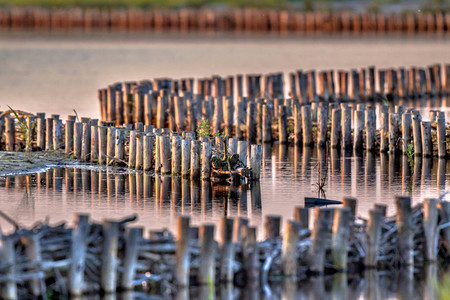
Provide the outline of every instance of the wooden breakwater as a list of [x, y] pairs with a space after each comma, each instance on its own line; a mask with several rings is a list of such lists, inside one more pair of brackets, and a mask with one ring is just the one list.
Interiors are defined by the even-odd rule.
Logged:
[[[406, 154], [413, 152], [417, 155], [446, 157], [449, 152], [447, 123], [443, 112], [432, 111], [427, 122], [414, 107], [415, 101], [445, 101], [450, 91], [450, 65], [434, 65], [427, 68], [408, 68], [375, 70], [374, 68], [346, 71], [299, 71], [289, 74], [289, 85], [285, 85], [283, 73], [260, 75], [253, 74], [195, 79], [191, 78], [176, 80], [165, 78], [135, 82], [116, 83], [98, 91], [102, 119], [119, 124], [133, 122], [152, 124], [159, 128], [186, 129], [194, 131], [200, 123], [213, 132], [221, 132], [239, 139], [244, 138], [250, 143], [290, 142], [309, 146], [315, 143], [322, 147], [328, 144], [337, 148], [386, 152], [401, 151]], [[392, 102], [401, 103], [394, 106]]]
[[9, 29], [60, 30], [77, 30], [81, 29], [87, 31], [95, 30], [128, 31], [168, 31], [185, 33], [190, 32], [216, 32], [275, 33], [281, 34], [294, 33], [305, 33], [309, 34], [320, 33], [336, 34], [345, 33], [362, 34], [367, 33], [388, 34], [401, 33], [405, 34], [428, 33], [438, 34], [447, 33], [450, 29], [450, 14], [446, 12], [432, 12], [379, 14], [373, 13], [339, 12], [304, 12], [281, 10], [255, 9], [217, 10], [203, 9], [157, 10], [123, 9], [84, 9], [78, 8], [60, 9], [30, 8], [13, 7], [0, 9], [0, 28]]
[[[285, 279], [296, 281], [309, 276], [319, 276], [331, 272], [356, 274], [365, 269], [383, 270], [389, 272], [402, 272], [410, 282], [416, 270], [421, 270], [428, 262], [448, 266], [450, 251], [450, 203], [439, 199], [425, 199], [423, 204], [412, 207], [410, 197], [395, 197], [396, 216], [386, 216], [386, 206], [377, 205], [370, 211], [368, 220], [355, 217], [357, 199], [345, 198], [341, 208], [316, 208], [312, 210], [299, 207], [295, 209], [293, 219], [287, 221], [282, 236], [280, 229], [282, 221], [280, 216], [270, 215], [265, 217], [264, 240], [257, 241], [257, 228], [250, 226], [246, 218], [222, 218], [217, 234], [213, 224], [204, 224], [199, 227], [191, 226], [189, 216], [180, 216], [177, 221], [175, 236], [167, 230], [151, 231], [145, 236], [143, 228], [128, 226], [136, 217], [119, 220], [106, 220], [101, 223], [92, 222], [87, 215], [77, 215], [73, 228], [63, 224], [52, 226], [45, 223], [38, 224], [26, 230], [2, 212], [3, 217], [15, 227], [14, 233], [2, 235], [0, 281], [3, 299], [21, 299], [46, 294], [48, 290], [60, 295], [78, 296], [88, 293], [145, 290], [152, 294], [172, 295], [181, 288], [197, 285], [215, 285], [231, 283], [241, 286], [260, 286], [264, 289], [268, 288], [268, 283]], [[309, 227], [310, 211], [314, 216], [313, 228]]]
[[77, 116], [69, 116], [65, 123], [55, 114], [45, 119], [45, 113], [30, 114], [26, 113], [20, 115], [15, 111], [7, 111], [0, 115], [0, 147], [7, 151], [63, 150], [74, 158], [84, 162], [88, 162], [104, 165], [111, 165], [146, 171], [153, 171], [159, 174], [180, 176], [195, 179], [241, 182], [241, 179], [259, 180], [260, 175], [262, 150], [261, 145], [250, 145], [245, 141], [222, 136], [210, 137], [210, 135], [197, 137], [195, 132], [182, 131], [178, 132], [171, 131], [167, 128], [155, 128], [151, 125], [144, 125], [140, 122], [118, 126], [110, 122], [100, 122], [96, 119], [81, 118], [81, 122], [77, 122]]

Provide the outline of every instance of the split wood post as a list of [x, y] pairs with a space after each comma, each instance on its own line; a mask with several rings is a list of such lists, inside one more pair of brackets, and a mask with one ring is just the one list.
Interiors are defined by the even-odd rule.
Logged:
[[116, 132], [116, 128], [112, 127], [108, 127], [107, 147], [107, 157], [106, 162], [107, 160], [107, 165], [111, 165], [113, 163], [115, 154], [115, 150]]
[[201, 156], [201, 142], [197, 140], [192, 140], [191, 143], [191, 154], [190, 169], [190, 173], [191, 179], [197, 179], [201, 177], [201, 160], [200, 162]]
[[421, 127], [420, 122], [421, 124], [421, 119], [420, 112], [418, 111], [413, 111], [411, 112], [412, 116], [412, 127], [413, 131], [414, 147], [414, 151], [415, 155], [422, 155], [422, 140]]
[[[26, 256], [29, 261], [34, 267], [29, 271], [33, 272], [37, 272], [41, 271], [42, 265], [41, 248], [39, 240], [39, 236], [36, 234], [26, 237], [25, 244], [25, 252]], [[42, 295], [46, 293], [46, 287], [45, 283], [44, 278], [35, 278], [29, 280], [29, 284], [30, 292], [33, 297], [37, 297]]]
[[2, 298], [6, 300], [13, 300], [18, 299], [18, 292], [16, 280], [12, 279], [16, 276], [16, 261], [13, 237], [2, 235], [1, 239], [2, 245], [0, 252], [0, 257], [2, 262], [5, 266], [3, 272], [6, 277], [11, 279], [5, 281], [2, 285], [1, 289], [2, 291]]
[[135, 169], [137, 170], [141, 170], [143, 169], [144, 161], [144, 136], [143, 132], [137, 132], [136, 135], [136, 160]]
[[120, 166], [124, 165], [125, 157], [125, 133], [124, 129], [118, 129], [116, 130], [115, 143], [115, 165], [119, 165]]
[[334, 217], [332, 231], [332, 243], [331, 247], [332, 255], [333, 265], [337, 270], [345, 272], [347, 270], [348, 258], [348, 250], [349, 246], [348, 243], [350, 232], [350, 208], [346, 207], [334, 210]]
[[298, 253], [297, 249], [298, 247], [299, 236], [300, 224], [294, 221], [288, 220], [286, 223], [285, 231], [283, 236], [282, 247], [282, 256], [283, 272], [285, 276], [296, 278], [297, 277]]
[[383, 211], [378, 209], [370, 209], [369, 212], [369, 218], [365, 235], [366, 243], [366, 254], [364, 263], [366, 267], [375, 268], [377, 267], [377, 263], [378, 251], [380, 245], [381, 231], [383, 216]]
[[264, 104], [263, 107], [263, 116], [262, 114], [263, 123], [262, 142], [264, 143], [268, 143], [272, 142], [272, 116], [270, 108], [268, 104]]
[[397, 149], [397, 145], [399, 136], [399, 115], [397, 114], [391, 113], [389, 116], [389, 152], [391, 153], [395, 153]]
[[[61, 149], [63, 144], [63, 139], [62, 124], [62, 120], [59, 119], [59, 118], [53, 120], [53, 141], [54, 149]], [[29, 135], [30, 134], [32, 134], [32, 127], [30, 126], [27, 127], [31, 130], [28, 130]]]
[[223, 98], [224, 104], [223, 103], [224, 115], [224, 123], [225, 127], [224, 134], [228, 136], [232, 136], [233, 128], [234, 107], [233, 104], [233, 98], [229, 97], [225, 97]]
[[190, 256], [189, 247], [189, 243], [190, 237], [189, 233], [190, 229], [190, 217], [186, 216], [180, 216], [177, 220], [176, 238], [175, 245], [176, 245], [175, 250], [176, 259], [175, 270], [175, 280], [177, 285], [181, 287], [188, 287], [189, 285]]
[[433, 147], [431, 133], [431, 123], [422, 121], [421, 123], [421, 127], [422, 145], [423, 157], [431, 157], [433, 154]]
[[172, 150], [171, 148], [172, 156], [172, 175], [180, 175], [181, 173], [181, 147], [182, 137], [180, 136], [173, 136], [172, 139], [171, 144]]
[[286, 107], [280, 105], [279, 108], [278, 126], [279, 132], [279, 142], [283, 144], [288, 142], [287, 127], [287, 116]]
[[[441, 220], [441, 224], [449, 223], [450, 221], [450, 202], [448, 201], [440, 201], [438, 205], [439, 209], [439, 215]], [[447, 249], [447, 253], [450, 253], [450, 227], [448, 227], [442, 229], [442, 236], [445, 243]]]
[[342, 104], [342, 107], [341, 112], [342, 110], [341, 119], [341, 124], [342, 144], [342, 148], [346, 150], [351, 149], [351, 108]]
[[191, 140], [189, 139], [183, 139], [182, 142], [182, 166], [181, 175], [184, 177], [188, 177], [190, 174], [191, 150]]
[[164, 97], [159, 96], [157, 99], [157, 112], [156, 127], [159, 128], [163, 128], [165, 127], [166, 119], [166, 115], [165, 117], [166, 112], [165, 97], [163, 96]]
[[107, 143], [107, 127], [101, 126], [98, 127], [99, 143], [99, 162], [100, 164], [104, 164], [106, 163]]
[[254, 282], [259, 279], [260, 275], [259, 256], [256, 238], [257, 236], [256, 227], [245, 227], [245, 233], [243, 241], [243, 247], [244, 269], [246, 272], [246, 277], [249, 282]]
[[300, 105], [296, 104], [294, 106], [294, 141], [295, 145], [300, 145], [302, 142], [302, 110]]
[[116, 221], [105, 221], [103, 225], [103, 234], [104, 238], [103, 243], [103, 248], [101, 260], [101, 288], [103, 292], [108, 293], [115, 293], [117, 286], [117, 281], [118, 265], [119, 261], [117, 255], [118, 255], [118, 251], [119, 229], [120, 223]]
[[341, 110], [339, 109], [333, 109], [332, 112], [332, 116], [331, 135], [331, 144], [332, 148], [338, 148], [340, 144], [341, 126]]
[[83, 123], [79, 122], [76, 122], [74, 126], [74, 156], [78, 159], [80, 159], [82, 154], [82, 143], [83, 127]]
[[402, 115], [402, 146], [403, 154], [407, 156], [408, 150], [408, 148], [411, 143], [411, 124], [412, 122], [411, 115], [406, 113]]
[[145, 125], [151, 125], [152, 123], [152, 106], [153, 96], [150, 92], [150, 94], [145, 94], [144, 99], [144, 113]]
[[123, 269], [120, 287], [124, 290], [134, 290], [134, 279], [136, 272], [137, 267], [138, 251], [139, 243], [142, 239], [143, 228], [139, 227], [134, 228], [126, 228], [125, 236], [125, 253], [123, 263]]
[[257, 118], [256, 112], [257, 114], [256, 107], [256, 103], [252, 101], [249, 101], [247, 105], [247, 119], [246, 123], [247, 127], [246, 133], [247, 137], [247, 141], [252, 144], [256, 142], [257, 133], [256, 128], [256, 116]]
[[65, 124], [65, 153], [68, 154], [72, 153], [73, 152], [74, 142], [74, 121], [68, 120], [67, 120]]
[[389, 138], [388, 140], [389, 134], [389, 117], [388, 113], [381, 112], [381, 119], [380, 138], [380, 153], [384, 153], [388, 152], [389, 148]]
[[265, 218], [265, 239], [275, 239], [279, 237], [280, 235], [281, 216], [275, 215], [267, 215]]
[[437, 199], [426, 198], [424, 200], [423, 223], [425, 239], [425, 259], [428, 261], [436, 261], [437, 257], [437, 245], [435, 245], [436, 236], [437, 232], [438, 218], [438, 214]]
[[89, 230], [89, 215], [82, 214], [78, 214], [75, 223], [76, 225], [72, 231], [71, 242], [71, 248], [70, 255], [71, 263], [69, 269], [69, 291], [72, 296], [80, 297], [83, 295], [85, 284], [84, 274], [85, 270], [86, 251], [87, 243], [87, 238]]
[[446, 130], [445, 119], [445, 115], [443, 112], [439, 112], [437, 119], [437, 136], [438, 156], [440, 158], [445, 158], [447, 154], [446, 145]]
[[214, 106], [213, 125], [213, 129], [214, 133], [215, 133], [219, 132], [222, 126], [223, 120], [223, 100], [221, 96], [219, 96], [214, 98]]
[[153, 149], [154, 139], [154, 135], [150, 133], [149, 133], [144, 136], [144, 171], [149, 171], [152, 169], [153, 163]]
[[366, 139], [366, 149], [372, 152], [375, 148], [375, 142], [376, 138], [375, 134], [376, 130], [376, 118], [375, 107], [369, 105], [366, 109], [365, 114], [365, 119]]
[[300, 207], [295, 207], [294, 212], [294, 221], [298, 223], [299, 223], [300, 227], [299, 229], [308, 229], [309, 227], [309, 210], [308, 208]]
[[47, 118], [46, 121], [46, 135], [45, 140], [46, 138], [45, 149], [48, 150], [54, 150], [53, 139], [53, 118]]
[[355, 118], [354, 139], [354, 150], [357, 151], [361, 151], [363, 148], [363, 139], [364, 119], [364, 111], [359, 110], [355, 110]]
[[238, 101], [237, 106], [237, 110], [236, 123], [237, 121], [236, 128], [236, 136], [238, 139], [242, 139], [243, 137], [243, 131], [241, 127], [241, 125], [245, 123], [246, 121], [246, 117], [245, 110], [247, 106], [245, 101], [241, 99], [241, 100]]
[[214, 234], [215, 226], [212, 224], [202, 224], [199, 229], [199, 245], [200, 249], [199, 264], [198, 281], [200, 285], [214, 285], [215, 281], [215, 268], [216, 270], [215, 261], [215, 247]]
[[182, 97], [176, 96], [175, 98], [174, 96], [175, 116], [174, 114], [175, 122], [177, 127], [177, 131], [181, 131], [185, 130], [184, 123], [185, 125], [185, 120], [184, 107], [185, 99]]
[[234, 219], [225, 217], [222, 217], [220, 224], [220, 238], [219, 242], [220, 252], [220, 260], [219, 264], [220, 268], [220, 277], [219, 275], [220, 282], [227, 282], [225, 283], [233, 282], [234, 275], [233, 268], [234, 254], [233, 235]]
[[[96, 125], [91, 125], [91, 156], [90, 154], [91, 162], [99, 163], [99, 132], [98, 128], [100, 128]], [[73, 125], [72, 126], [72, 136], [73, 134]], [[72, 146], [73, 148], [73, 144], [72, 142]], [[71, 121], [72, 123], [73, 124], [73, 121]], [[72, 139], [73, 141], [73, 136]]]
[[[209, 142], [202, 142], [201, 164], [201, 175], [203, 180], [207, 180], [210, 179], [211, 173], [211, 162], [212, 150], [211, 143]], [[181, 173], [181, 168], [180, 171]]]
[[259, 180], [260, 176], [262, 160], [262, 145], [256, 145], [254, 144], [250, 146], [252, 147], [251, 148], [250, 166], [252, 173], [252, 179], [255, 180]]
[[157, 134], [155, 137], [155, 144], [154, 159], [155, 163], [154, 168], [155, 173], [159, 173], [161, 169], [161, 163], [162, 165], [161, 158], [161, 133], [157, 133]]
[[130, 130], [129, 141], [129, 153], [128, 168], [133, 169], [135, 168], [136, 162], [137, 141], [137, 132], [133, 130], [131, 132]]
[[412, 221], [413, 215], [411, 205], [411, 198], [404, 196], [396, 196], [395, 198], [397, 214], [396, 216], [396, 220], [398, 231], [398, 244], [397, 244], [399, 255], [403, 265], [409, 266], [413, 266], [414, 260], [414, 256], [413, 241], [414, 231]]
[[[37, 129], [37, 145], [40, 149], [44, 150], [45, 148], [45, 143], [46, 129], [46, 125], [45, 116], [43, 117], [38, 117], [36, 121], [38, 122], [36, 123]], [[6, 117], [5, 120], [6, 122]]]
[[325, 105], [325, 103], [321, 103], [319, 106], [318, 111], [318, 125], [317, 131], [318, 136], [317, 139], [319, 147], [325, 147], [326, 145], [327, 140], [328, 122], [328, 105]]
[[91, 140], [91, 125], [88, 123], [82, 123], [83, 129], [82, 144], [81, 153], [81, 157], [82, 161], [88, 161], [90, 160]]
[[303, 144], [306, 146], [312, 146], [313, 144], [312, 126], [311, 115], [311, 107], [308, 105], [303, 105], [302, 108], [301, 112], [302, 116], [302, 120], [303, 140]]
[[309, 259], [309, 270], [314, 273], [319, 274], [323, 274], [324, 270], [325, 260], [325, 249], [327, 241], [327, 235], [329, 231], [329, 224], [331, 223], [332, 209], [326, 208], [314, 208], [314, 226], [311, 233], [311, 245], [309, 249], [308, 255]]
[[164, 136], [160, 136], [160, 150], [161, 170], [161, 174], [166, 175], [171, 173], [171, 148], [170, 137], [165, 135]]
[[247, 166], [247, 158], [248, 146], [248, 142], [246, 141], [238, 141], [238, 152], [240, 161], [245, 165], [243, 166]]

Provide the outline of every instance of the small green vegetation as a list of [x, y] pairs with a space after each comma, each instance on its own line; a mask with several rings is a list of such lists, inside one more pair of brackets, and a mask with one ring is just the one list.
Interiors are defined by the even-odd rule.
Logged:
[[211, 126], [210, 122], [206, 119], [203, 119], [198, 122], [197, 131], [197, 136], [200, 137], [211, 137], [211, 132], [210, 128]]

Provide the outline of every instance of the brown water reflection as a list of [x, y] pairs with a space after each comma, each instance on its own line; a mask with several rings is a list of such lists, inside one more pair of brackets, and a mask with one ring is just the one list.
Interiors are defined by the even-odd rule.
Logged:
[[[443, 159], [415, 157], [411, 163], [406, 156], [365, 153], [361, 155], [347, 155], [335, 149], [298, 148], [275, 144], [275, 146], [265, 145], [263, 149], [263, 165], [261, 181], [247, 186], [220, 186], [204, 181], [192, 181], [185, 179], [124, 170], [120, 172], [85, 165], [74, 168], [58, 168], [35, 174], [0, 178], [0, 203], [2, 210], [23, 225], [30, 225], [34, 222], [48, 218], [52, 222], [73, 220], [74, 214], [78, 212], [90, 213], [94, 219], [119, 218], [133, 214], [139, 214], [138, 223], [148, 228], [174, 227], [176, 216], [183, 214], [191, 214], [195, 225], [204, 222], [218, 223], [222, 216], [237, 216], [249, 218], [252, 225], [260, 227], [262, 223], [262, 215], [279, 214], [285, 219], [292, 218], [294, 206], [303, 206], [303, 198], [317, 195], [315, 184], [320, 178], [326, 177], [323, 189], [328, 199], [341, 200], [345, 195], [358, 198], [358, 214], [364, 217], [374, 204], [379, 203], [388, 205], [388, 214], [394, 213], [394, 195], [406, 194], [411, 195], [414, 203], [420, 202], [427, 197], [435, 197], [447, 189], [450, 178], [450, 162]], [[2, 227], [9, 227], [1, 221]], [[262, 236], [261, 229], [258, 236]]]

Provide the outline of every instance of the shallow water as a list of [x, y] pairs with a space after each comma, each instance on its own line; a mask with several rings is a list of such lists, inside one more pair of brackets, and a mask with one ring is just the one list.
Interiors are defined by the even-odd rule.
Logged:
[[[304, 197], [318, 196], [316, 184], [319, 178], [326, 177], [323, 190], [328, 199], [340, 200], [346, 196], [359, 198], [358, 207], [358, 214], [364, 218], [375, 203], [388, 204], [388, 214], [395, 213], [394, 200], [395, 195], [411, 195], [414, 204], [428, 197], [435, 197], [450, 187], [450, 162], [443, 159], [436, 159], [416, 157], [411, 166], [406, 156], [374, 155], [368, 152], [360, 156], [345, 156], [340, 151], [296, 148], [276, 144], [272, 147], [266, 144], [263, 149], [263, 165], [261, 182], [246, 186], [217, 186], [209, 183], [129, 171], [117, 173], [106, 170], [98, 171], [98, 167], [85, 165], [78, 168], [65, 168], [51, 169], [42, 173], [4, 178], [0, 180], [0, 205], [5, 212], [21, 224], [26, 225], [49, 218], [51, 222], [67, 221], [71, 223], [76, 212], [90, 213], [95, 220], [121, 218], [133, 214], [140, 215], [137, 223], [149, 229], [167, 227], [173, 230], [177, 215], [190, 214], [194, 224], [209, 222], [217, 224], [222, 216], [242, 216], [250, 219], [251, 224], [259, 227], [258, 234], [262, 237], [263, 216], [270, 214], [279, 214], [286, 220], [293, 217], [293, 207], [304, 205]], [[1, 227], [8, 228], [7, 224], [1, 219]]]
[[137, 34], [90, 33], [0, 32], [0, 110], [6, 110], [8, 104], [17, 109], [33, 112], [45, 111], [49, 114], [61, 114], [63, 119], [75, 109], [80, 116], [99, 117], [97, 90], [114, 82], [169, 76], [174, 78], [210, 76], [214, 74], [227, 75], [242, 73], [265, 73], [281, 71], [286, 73], [299, 69], [345, 69], [366, 67], [372, 65], [378, 68], [393, 67], [426, 66], [433, 63], [448, 63], [450, 58], [450, 39], [446, 36], [423, 36], [419, 37], [393, 36], [338, 36], [334, 37], [318, 36], [279, 36], [213, 35]]

